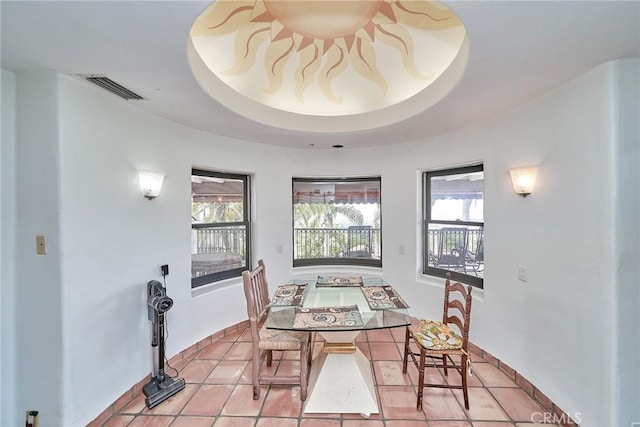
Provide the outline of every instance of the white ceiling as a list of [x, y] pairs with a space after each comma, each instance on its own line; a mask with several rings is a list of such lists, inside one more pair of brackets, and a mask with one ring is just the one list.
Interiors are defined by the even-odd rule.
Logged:
[[350, 148], [391, 144], [419, 139], [477, 123], [530, 100], [602, 63], [616, 58], [640, 56], [640, 1], [444, 1], [464, 22], [469, 42], [469, 62], [461, 80], [448, 96], [434, 106], [402, 122], [367, 131], [335, 133], [291, 131], [254, 122], [229, 110], [205, 94], [192, 75], [187, 58], [187, 40], [193, 20], [211, 3], [204, 1], [2, 1], [0, 5], [2, 46], [1, 59], [3, 68], [16, 71], [37, 68], [53, 69], [68, 75], [104, 75], [143, 96], [146, 100], [129, 102], [142, 109], [188, 126], [217, 134], [255, 142], [305, 148], [326, 148], [338, 143]]

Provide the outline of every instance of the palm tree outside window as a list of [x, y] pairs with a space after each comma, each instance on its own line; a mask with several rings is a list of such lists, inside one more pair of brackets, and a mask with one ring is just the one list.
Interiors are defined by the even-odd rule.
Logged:
[[382, 267], [381, 238], [381, 219], [380, 215], [381, 199], [381, 177], [335, 178], [308, 178], [298, 177], [293, 179], [293, 266], [326, 265], [360, 265]]

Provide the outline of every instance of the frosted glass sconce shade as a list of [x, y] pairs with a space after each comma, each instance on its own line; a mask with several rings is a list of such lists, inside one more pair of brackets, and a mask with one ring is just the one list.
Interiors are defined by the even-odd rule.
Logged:
[[154, 199], [159, 195], [161, 191], [164, 178], [164, 174], [155, 172], [147, 171], [138, 171], [138, 177], [140, 188], [144, 196], [150, 200]]
[[525, 197], [532, 193], [535, 184], [537, 173], [537, 166], [525, 166], [523, 167], [517, 167], [509, 170], [513, 187], [516, 193], [524, 197]]

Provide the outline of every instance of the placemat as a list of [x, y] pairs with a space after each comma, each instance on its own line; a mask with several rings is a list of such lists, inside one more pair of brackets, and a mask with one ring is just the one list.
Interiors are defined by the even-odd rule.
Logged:
[[364, 295], [371, 309], [402, 309], [410, 307], [395, 290], [392, 286], [367, 286], [361, 288]]
[[363, 285], [363, 281], [361, 276], [318, 276], [316, 283], [316, 287], [355, 287]]
[[360, 327], [364, 325], [357, 305], [350, 306], [323, 307], [309, 308], [305, 308], [297, 307], [293, 323], [293, 327], [297, 329], [307, 329], [329, 327]]
[[271, 300], [271, 306], [298, 306], [302, 304], [306, 289], [306, 284], [292, 284], [288, 285], [281, 285], [277, 287], [273, 297]]

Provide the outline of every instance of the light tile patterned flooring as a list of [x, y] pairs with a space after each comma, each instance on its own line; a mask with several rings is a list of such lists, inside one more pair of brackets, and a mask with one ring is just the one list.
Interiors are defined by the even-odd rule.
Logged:
[[[248, 329], [224, 337], [206, 346], [193, 357], [171, 364], [187, 382], [186, 388], [150, 411], [144, 404], [144, 395], [140, 394], [104, 422], [102, 427], [272, 427], [505, 427], [534, 425], [533, 421], [540, 421], [546, 411], [503, 372], [472, 352], [473, 375], [469, 380], [470, 411], [464, 409], [461, 390], [426, 388], [421, 412], [416, 410], [416, 395], [417, 371], [409, 361], [409, 374], [402, 374], [402, 354], [404, 342], [404, 328], [362, 332], [357, 341], [358, 347], [370, 358], [378, 394], [380, 412], [366, 419], [356, 414], [303, 414], [298, 387], [284, 386], [263, 386], [260, 399], [256, 401], [252, 400], [251, 371], [251, 338]], [[274, 355], [274, 365], [279, 370], [297, 370], [296, 353]], [[431, 382], [447, 382], [441, 371], [432, 368], [427, 371], [427, 380]], [[448, 381], [460, 381], [459, 374], [450, 370]], [[173, 376], [174, 372], [167, 366], [167, 373]], [[316, 343], [316, 352], [320, 350], [322, 344]]]

